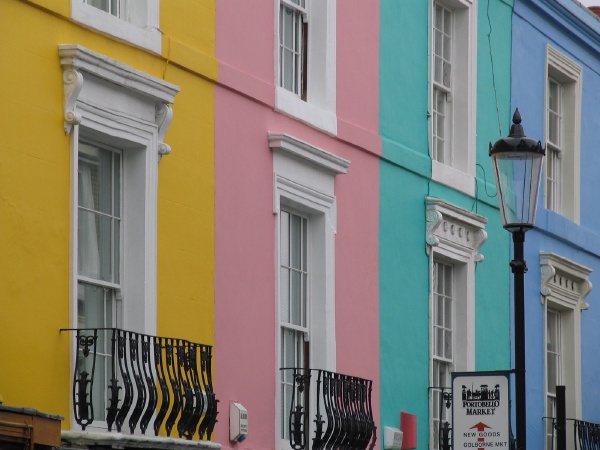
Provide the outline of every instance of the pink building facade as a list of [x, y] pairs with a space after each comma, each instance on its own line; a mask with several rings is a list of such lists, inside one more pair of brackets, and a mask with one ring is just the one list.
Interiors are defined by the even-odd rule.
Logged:
[[[215, 96], [216, 235], [215, 266], [215, 390], [220, 401], [215, 441], [230, 449], [288, 449], [306, 439], [306, 448], [312, 448], [312, 440], [318, 432], [314, 420], [326, 401], [315, 393], [331, 377], [370, 395], [369, 401], [357, 401], [350, 409], [368, 408], [371, 419], [365, 448], [371, 448], [374, 426], [379, 447], [379, 353], [378, 264], [379, 162], [382, 144], [378, 133], [378, 45], [379, 1], [337, 0], [218, 0], [217, 5], [217, 53], [219, 73]], [[230, 436], [229, 415], [233, 402], [244, 407], [248, 415], [247, 439]], [[291, 405], [299, 406], [307, 420], [289, 414]], [[311, 385], [300, 395], [299, 383]], [[299, 433], [300, 422], [307, 433]]]

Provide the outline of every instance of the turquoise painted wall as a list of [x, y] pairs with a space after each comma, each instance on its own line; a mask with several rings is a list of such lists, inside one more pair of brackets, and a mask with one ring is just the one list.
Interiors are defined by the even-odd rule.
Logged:
[[510, 368], [510, 236], [501, 226], [492, 169], [488, 154], [489, 142], [497, 140], [500, 134], [507, 135], [510, 116], [510, 74], [512, 1], [484, 0], [478, 2], [478, 12], [477, 191], [473, 198], [431, 181], [431, 161], [429, 156], [427, 110], [429, 62], [428, 30], [429, 2], [422, 0], [382, 0], [380, 15], [381, 26], [380, 47], [380, 132], [383, 144], [383, 154], [380, 165], [380, 256], [381, 426], [399, 426], [400, 411], [406, 411], [418, 415], [418, 449], [428, 449], [429, 323], [429, 260], [426, 251], [425, 235], [426, 229], [425, 198], [431, 195], [488, 218], [488, 240], [479, 251], [486, 259], [476, 267], [476, 370], [505, 370]]

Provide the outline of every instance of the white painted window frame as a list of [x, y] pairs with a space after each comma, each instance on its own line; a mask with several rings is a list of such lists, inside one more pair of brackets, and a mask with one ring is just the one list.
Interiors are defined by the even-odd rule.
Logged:
[[276, 92], [275, 99], [275, 110], [289, 116], [297, 119], [315, 128], [334, 136], [337, 135], [336, 94], [336, 6], [337, 0], [306, 0], [306, 10], [308, 25], [307, 86], [306, 101], [302, 100], [300, 96], [280, 86], [279, 75], [280, 70], [279, 55], [279, 15], [281, 0], [275, 0], [275, 51], [274, 68]]
[[548, 144], [549, 152], [555, 147], [549, 142], [549, 122], [548, 118], [549, 104], [549, 78], [561, 84], [562, 90], [562, 116], [560, 133], [562, 142], [553, 144], [560, 145], [556, 150], [560, 151], [560, 166], [558, 199], [554, 199], [548, 189], [549, 182], [548, 177], [556, 174], [545, 173], [544, 204], [546, 208], [564, 216], [576, 223], [580, 223], [580, 144], [582, 88], [582, 67], [549, 45], [546, 46], [545, 102], [545, 139]]
[[162, 48], [162, 34], [159, 28], [159, 18], [160, 0], [121, 0], [119, 18], [86, 3], [82, 0], [71, 0], [71, 16], [72, 20], [97, 31], [160, 55]]
[[[291, 48], [282, 44], [282, 33], [279, 34], [279, 86], [301, 97], [305, 95], [303, 83], [306, 69], [304, 60], [306, 55], [304, 49], [304, 41], [307, 37], [304, 33], [304, 24], [307, 24], [308, 30], [308, 11], [307, 6], [310, 5], [310, 0], [305, 0], [305, 6], [301, 6], [290, 0], [280, 0], [280, 7], [279, 20], [282, 15], [281, 11], [292, 11], [294, 24], [292, 33], [294, 42]], [[286, 66], [282, 57], [286, 50], [291, 51], [293, 55], [291, 67]], [[292, 89], [285, 88], [284, 81], [286, 71], [292, 71]], [[282, 23], [280, 19], [279, 26], [281, 32]], [[296, 65], [298, 70], [294, 70]]]
[[[548, 394], [548, 381], [547, 340], [546, 331], [547, 327], [548, 309], [560, 312], [561, 327], [562, 369], [562, 381], [568, 393], [566, 397], [566, 416], [575, 419], [582, 419], [581, 387], [581, 312], [590, 308], [585, 299], [593, 287], [588, 278], [593, 270], [571, 260], [550, 252], [540, 252], [541, 287], [541, 298], [544, 314], [544, 393]], [[544, 395], [544, 411], [548, 411], [548, 396]], [[572, 432], [569, 428], [568, 433]]]
[[[311, 272], [308, 284], [309, 314], [310, 339], [309, 368], [336, 371], [335, 310], [335, 238], [337, 223], [337, 205], [334, 186], [336, 176], [347, 172], [350, 162], [287, 134], [279, 133], [269, 133], [268, 138], [273, 157], [274, 183], [274, 213], [277, 226], [275, 261], [276, 273], [276, 325], [276, 360], [278, 365], [280, 360], [279, 289], [279, 216], [282, 207], [290, 208], [306, 215], [309, 220], [309, 264]], [[289, 443], [281, 439], [281, 418], [279, 385], [280, 381], [279, 367], [276, 367], [276, 431], [275, 440], [277, 448], [285, 449], [289, 448]], [[309, 405], [309, 411], [314, 411], [314, 405]]]
[[[430, 0], [430, 78], [429, 111], [431, 111], [429, 123], [429, 135], [432, 166], [432, 179], [471, 196], [475, 196], [476, 136], [476, 102], [477, 68], [477, 0]], [[451, 10], [453, 15], [452, 71], [451, 88], [446, 105], [446, 128], [444, 134], [448, 148], [449, 161], [442, 163], [436, 160], [433, 154], [433, 118], [434, 85], [433, 24], [436, 4]]]
[[[472, 371], [475, 367], [475, 264], [485, 259], [478, 251], [487, 239], [485, 228], [488, 219], [452, 204], [433, 197], [426, 197], [426, 241], [429, 258], [429, 277], [430, 281], [429, 304], [430, 312], [429, 316], [433, 321], [434, 313], [434, 300], [433, 271], [435, 262], [442, 262], [453, 266], [454, 327], [452, 371]], [[432, 322], [429, 326], [430, 332], [430, 387], [433, 382], [434, 339]], [[429, 410], [430, 434], [429, 448], [437, 450], [439, 443], [433, 432], [432, 424], [434, 411]], [[436, 395], [431, 388], [429, 403], [431, 409], [433, 403], [432, 396]]]
[[145, 74], [117, 61], [78, 45], [59, 45], [60, 62], [63, 70], [64, 94], [64, 132], [70, 136], [71, 166], [71, 235], [70, 239], [71, 255], [70, 293], [71, 301], [71, 326], [77, 327], [77, 249], [78, 149], [80, 139], [87, 139], [121, 149], [123, 157], [123, 204], [136, 207], [124, 207], [122, 218], [122, 269], [121, 290], [123, 301], [122, 328], [152, 335], [156, 335], [156, 256], [158, 163], [162, 155], [170, 153], [170, 147], [162, 141], [171, 121], [172, 111], [169, 105], [173, 102], [179, 87]]

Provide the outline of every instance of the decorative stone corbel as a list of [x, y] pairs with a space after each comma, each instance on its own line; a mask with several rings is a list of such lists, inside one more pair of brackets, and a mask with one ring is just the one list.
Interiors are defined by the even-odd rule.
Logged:
[[584, 300], [592, 289], [592, 283], [588, 280], [586, 280], [586, 281], [582, 283], [581, 289], [582, 291], [582, 295], [579, 304], [581, 310], [585, 310], [589, 309], [589, 304]]
[[66, 136], [70, 134], [74, 125], [79, 125], [82, 119], [81, 114], [77, 112], [75, 106], [79, 95], [83, 86], [83, 78], [82, 74], [71, 67], [67, 67], [63, 72], [64, 92], [64, 127]]
[[548, 296], [552, 292], [549, 285], [550, 281], [554, 276], [556, 272], [555, 268], [549, 264], [541, 264], [540, 268], [541, 276], [541, 287], [542, 303], [544, 303], [544, 297]]
[[435, 246], [439, 245], [439, 238], [435, 236], [435, 232], [443, 222], [443, 217], [442, 213], [434, 209], [428, 209], [426, 213], [426, 242], [428, 246]]
[[482, 229], [474, 231], [474, 253], [475, 251], [474, 260], [476, 262], [480, 262], [484, 260], [484, 256], [478, 252], [482, 245], [486, 242], [488, 235], [486, 231]]
[[172, 120], [173, 115], [173, 111], [171, 107], [166, 104], [157, 104], [156, 109], [156, 123], [158, 127], [158, 141], [157, 148], [159, 156], [159, 161], [162, 156], [167, 155], [171, 153], [171, 147], [167, 144], [163, 142], [164, 138]]

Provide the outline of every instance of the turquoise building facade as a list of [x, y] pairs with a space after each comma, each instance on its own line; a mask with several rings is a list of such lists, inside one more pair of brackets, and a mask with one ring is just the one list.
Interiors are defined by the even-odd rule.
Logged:
[[511, 115], [510, 89], [512, 1], [499, 0], [465, 1], [381, 0], [380, 73], [380, 129], [383, 150], [380, 165], [380, 303], [381, 427], [399, 427], [401, 410], [417, 416], [417, 449], [438, 448], [437, 435], [440, 426], [449, 416], [449, 411], [440, 406], [441, 395], [450, 387], [450, 371], [508, 370], [511, 366], [510, 337], [510, 235], [502, 229], [488, 148], [490, 143], [508, 134]]

